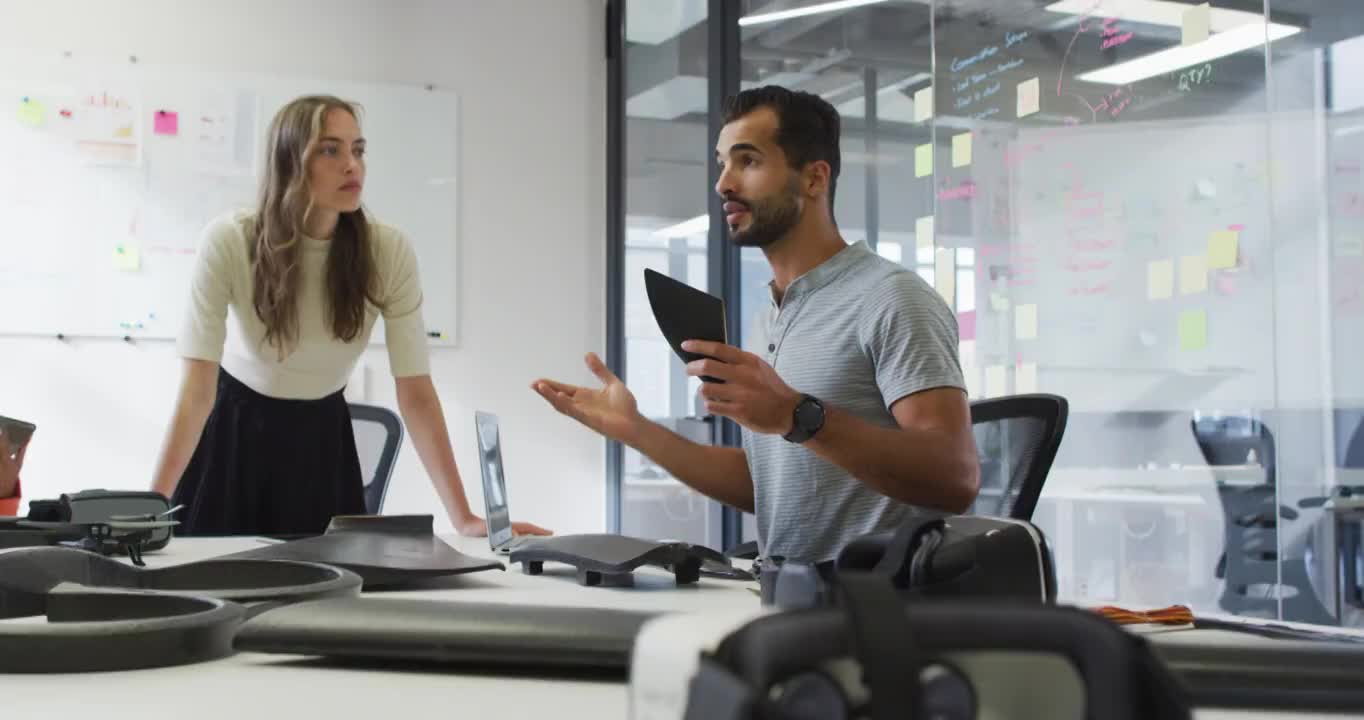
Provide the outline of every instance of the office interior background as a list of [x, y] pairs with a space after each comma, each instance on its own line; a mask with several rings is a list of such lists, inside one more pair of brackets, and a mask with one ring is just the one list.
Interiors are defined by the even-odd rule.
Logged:
[[[705, 436], [708, 424], [697, 417], [696, 392], [652, 322], [640, 275], [646, 266], [725, 296], [736, 308], [740, 342], [772, 276], [759, 250], [727, 248], [714, 230], [713, 141], [720, 88], [778, 84], [819, 94], [843, 114], [843, 165], [834, 212], [845, 241], [865, 243], [933, 283], [958, 312], [962, 360], [973, 399], [1028, 392], [1058, 393], [1071, 403], [1065, 438], [1034, 517], [1052, 543], [1062, 598], [1085, 603], [1186, 604], [1197, 610], [1351, 626], [1363, 624], [1358, 512], [1334, 494], [1364, 484], [1364, 379], [1357, 362], [1364, 339], [1364, 209], [1360, 171], [1364, 124], [1364, 12], [1352, 2], [1214, 2], [1208, 18], [1220, 42], [1210, 47], [1185, 42], [1184, 5], [1156, 0], [853, 2], [802, 15], [814, 2], [688, 2], [622, 1], [621, 90], [610, 112], [619, 114], [623, 221], [623, 360], [627, 377], [647, 412]], [[735, 540], [734, 520], [628, 449], [621, 465], [621, 528], [630, 533]]]
[[[1066, 396], [1072, 415], [1035, 517], [1055, 553], [1062, 600], [1135, 605], [1188, 604], [1196, 610], [1354, 626], [1364, 624], [1360, 518], [1341, 489], [1364, 486], [1364, 374], [1359, 370], [1364, 312], [1364, 41], [1364, 11], [1349, 0], [1215, 1], [1205, 21], [1219, 42], [1186, 44], [1185, 4], [1148, 0], [890, 0], [827, 5], [809, 0], [500, 0], [494, 3], [350, 0], [197, 4], [155, 0], [126, 4], [0, 1], [12, 68], [37, 59], [301, 76], [390, 89], [426, 85], [457, 95], [454, 259], [422, 268], [429, 295], [452, 299], [452, 341], [432, 349], [433, 371], [472, 505], [481, 508], [473, 411], [499, 413], [512, 512], [563, 533], [607, 530], [725, 545], [754, 537], [752, 521], [693, 494], [636, 453], [606, 443], [551, 411], [527, 386], [538, 376], [592, 384], [581, 357], [603, 351], [628, 381], [646, 414], [700, 440], [734, 442], [734, 427], [699, 416], [695, 390], [652, 323], [641, 272], [649, 267], [726, 297], [734, 342], [741, 343], [770, 276], [761, 253], [729, 248], [716, 225], [711, 159], [721, 97], [739, 88], [773, 83], [821, 94], [843, 113], [843, 166], [835, 212], [842, 234], [919, 273], [952, 303], [961, 324], [961, 356], [973, 399], [1036, 391]], [[25, 472], [25, 497], [38, 498], [84, 487], [145, 488], [175, 394], [179, 363], [171, 343], [133, 331], [59, 340], [50, 332], [0, 332], [0, 412], [39, 423]], [[410, 442], [402, 448], [385, 511], [443, 514]], [[396, 407], [383, 347], [368, 350], [346, 393], [353, 399]], [[0, 288], [11, 326], [44, 284], [11, 253], [0, 255]], [[0, 202], [27, 213], [33, 201], [39, 178], [9, 174], [0, 181]], [[409, 151], [427, 141], [420, 135], [399, 138]]]

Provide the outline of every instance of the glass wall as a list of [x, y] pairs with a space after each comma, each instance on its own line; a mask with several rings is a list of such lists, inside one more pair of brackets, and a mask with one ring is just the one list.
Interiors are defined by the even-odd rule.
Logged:
[[[843, 113], [843, 162], [835, 213], [845, 241], [863, 241], [932, 282], [957, 310], [963, 363], [973, 400], [1036, 392], [1059, 394], [1070, 401], [1069, 426], [1034, 519], [1049, 536], [1065, 601], [1139, 607], [1186, 603], [1197, 611], [1364, 626], [1359, 491], [1364, 491], [1364, 346], [1364, 64], [1364, 7], [1347, 0], [1189, 3], [1160, 0], [1092, 0], [871, 2], [852, 7], [812, 1], [741, 0], [740, 85], [773, 83], [821, 94]], [[739, 287], [725, 290], [751, 317], [762, 304], [770, 272], [760, 252], [745, 250]], [[663, 215], [669, 222], [703, 213], [711, 185], [697, 156], [686, 207]]]
[[[708, 57], [706, 0], [634, 0], [625, 3], [624, 82], [625, 245], [624, 258], [624, 380], [635, 395], [642, 414], [700, 442], [711, 442], [712, 423], [697, 413], [696, 393], [700, 380], [685, 376], [682, 365], [664, 339], [653, 316], [643, 282], [643, 270], [651, 269], [705, 290], [708, 284], [707, 207], [711, 194], [707, 177]], [[626, 535], [683, 540], [716, 546], [720, 544], [719, 506], [687, 488], [641, 454], [625, 448], [620, 481], [620, 526]]]

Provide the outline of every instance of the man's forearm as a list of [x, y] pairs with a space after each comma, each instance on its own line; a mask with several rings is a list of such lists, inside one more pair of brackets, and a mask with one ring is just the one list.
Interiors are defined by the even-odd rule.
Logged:
[[628, 444], [655, 462], [680, 481], [701, 493], [716, 500], [747, 512], [754, 511], [754, 490], [745, 453], [742, 449], [704, 445], [689, 440], [653, 422], [643, 421], [638, 433]]
[[826, 408], [824, 427], [804, 445], [823, 458], [844, 469], [865, 484], [883, 494], [909, 504], [955, 513], [965, 511], [974, 500], [978, 486], [978, 466], [974, 450], [957, 435], [950, 432], [879, 426], [836, 408]]

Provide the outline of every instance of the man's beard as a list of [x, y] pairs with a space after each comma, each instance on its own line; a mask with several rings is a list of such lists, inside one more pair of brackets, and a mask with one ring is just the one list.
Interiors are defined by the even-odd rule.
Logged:
[[767, 248], [783, 237], [799, 222], [800, 208], [796, 186], [794, 181], [784, 193], [752, 205], [745, 200], [734, 199], [748, 206], [750, 215], [750, 225], [741, 231], [730, 228], [729, 236], [732, 242], [741, 247]]

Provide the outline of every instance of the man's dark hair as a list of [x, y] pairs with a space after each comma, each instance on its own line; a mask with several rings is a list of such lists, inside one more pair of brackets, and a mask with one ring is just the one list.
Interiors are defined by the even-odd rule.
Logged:
[[815, 94], [774, 85], [768, 85], [742, 91], [728, 99], [724, 112], [724, 124], [728, 124], [763, 107], [771, 108], [777, 116], [778, 126], [776, 142], [782, 149], [791, 168], [799, 170], [811, 162], [823, 160], [830, 165], [828, 198], [830, 214], [832, 218], [837, 180], [840, 172], [841, 156], [839, 145], [841, 120], [837, 110], [827, 101]]

